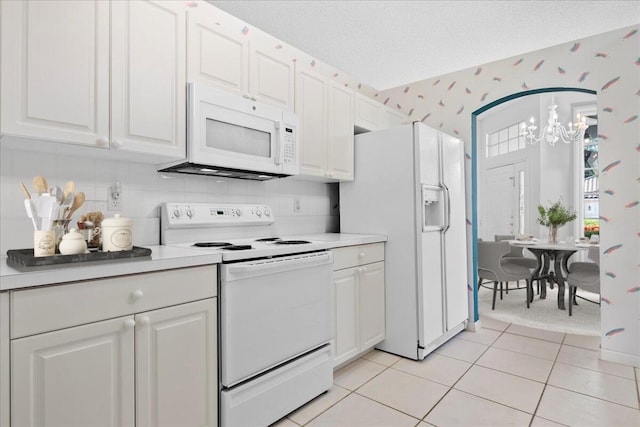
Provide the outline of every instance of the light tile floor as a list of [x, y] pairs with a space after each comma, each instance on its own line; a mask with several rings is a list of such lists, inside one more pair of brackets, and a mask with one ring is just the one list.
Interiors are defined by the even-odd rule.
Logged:
[[579, 426], [640, 427], [640, 369], [604, 361], [598, 358], [599, 338], [559, 333], [519, 326], [483, 318], [483, 328], [476, 333], [464, 331], [422, 361], [418, 362], [375, 350], [334, 373], [334, 388], [276, 423], [271, 427], [346, 427], [511, 426]]

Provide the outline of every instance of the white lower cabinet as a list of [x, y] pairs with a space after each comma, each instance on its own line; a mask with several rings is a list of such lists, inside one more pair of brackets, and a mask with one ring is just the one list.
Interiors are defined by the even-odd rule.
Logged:
[[217, 343], [217, 325], [215, 300], [209, 299], [135, 315], [136, 331], [135, 343], [136, 355], [136, 426], [215, 426], [217, 421]]
[[[11, 342], [10, 392], [11, 426], [217, 426], [217, 310], [216, 287], [217, 275], [215, 266], [205, 266], [15, 291], [10, 292]], [[66, 326], [57, 330], [49, 318], [63, 318], [59, 324]], [[37, 310], [47, 300], [53, 308]], [[94, 318], [87, 317], [84, 307], [95, 313]], [[101, 300], [105, 310], [95, 306], [97, 300]], [[112, 313], [124, 314], [113, 318]]]
[[11, 344], [12, 363], [11, 370], [12, 402], [11, 422], [13, 426], [128, 426], [134, 426], [134, 324], [133, 315], [14, 340]]
[[335, 346], [334, 366], [340, 365], [366, 352], [385, 338], [385, 292], [384, 269], [384, 243], [354, 246], [334, 250]]

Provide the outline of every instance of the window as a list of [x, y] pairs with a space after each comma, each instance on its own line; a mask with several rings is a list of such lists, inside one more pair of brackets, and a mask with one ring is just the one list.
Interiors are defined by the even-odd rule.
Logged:
[[517, 151], [525, 148], [525, 138], [520, 135], [520, 131], [519, 124], [517, 123], [487, 135], [486, 146], [486, 158], [494, 157]]
[[[585, 132], [583, 151], [583, 157], [584, 161], [583, 166], [584, 173], [583, 178], [583, 206], [584, 224], [583, 231], [585, 237], [589, 237], [594, 234], [599, 234], [599, 194], [598, 151], [597, 124], [591, 124]], [[595, 117], [590, 117], [595, 121]]]

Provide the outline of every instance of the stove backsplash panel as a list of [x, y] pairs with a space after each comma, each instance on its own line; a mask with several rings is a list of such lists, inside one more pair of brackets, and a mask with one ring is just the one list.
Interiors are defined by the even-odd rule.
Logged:
[[0, 152], [0, 253], [5, 254], [8, 249], [30, 248], [33, 244], [31, 223], [25, 212], [23, 201], [24, 197], [19, 184], [22, 180], [31, 192], [33, 176], [41, 175], [46, 178], [50, 187], [57, 185], [62, 187], [69, 179], [75, 182], [77, 191], [86, 192], [86, 202], [73, 217], [76, 221], [83, 213], [100, 210], [109, 218], [116, 212], [107, 210], [108, 189], [114, 182], [120, 182], [122, 187], [121, 214], [134, 220], [134, 245], [159, 245], [160, 203], [168, 201], [271, 204], [276, 218], [272, 233], [279, 235], [335, 232], [339, 231], [338, 194], [338, 185], [313, 182], [292, 178], [276, 179], [264, 182], [157, 172], [155, 165], [52, 154], [2, 148]]

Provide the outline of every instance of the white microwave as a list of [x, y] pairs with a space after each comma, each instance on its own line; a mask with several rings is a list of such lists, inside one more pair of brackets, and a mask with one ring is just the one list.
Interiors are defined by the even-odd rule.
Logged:
[[200, 84], [191, 83], [187, 84], [187, 160], [165, 165], [159, 171], [220, 176], [257, 180], [265, 180], [299, 174], [299, 122], [296, 115], [273, 106], [261, 103], [249, 98], [226, 92]]

